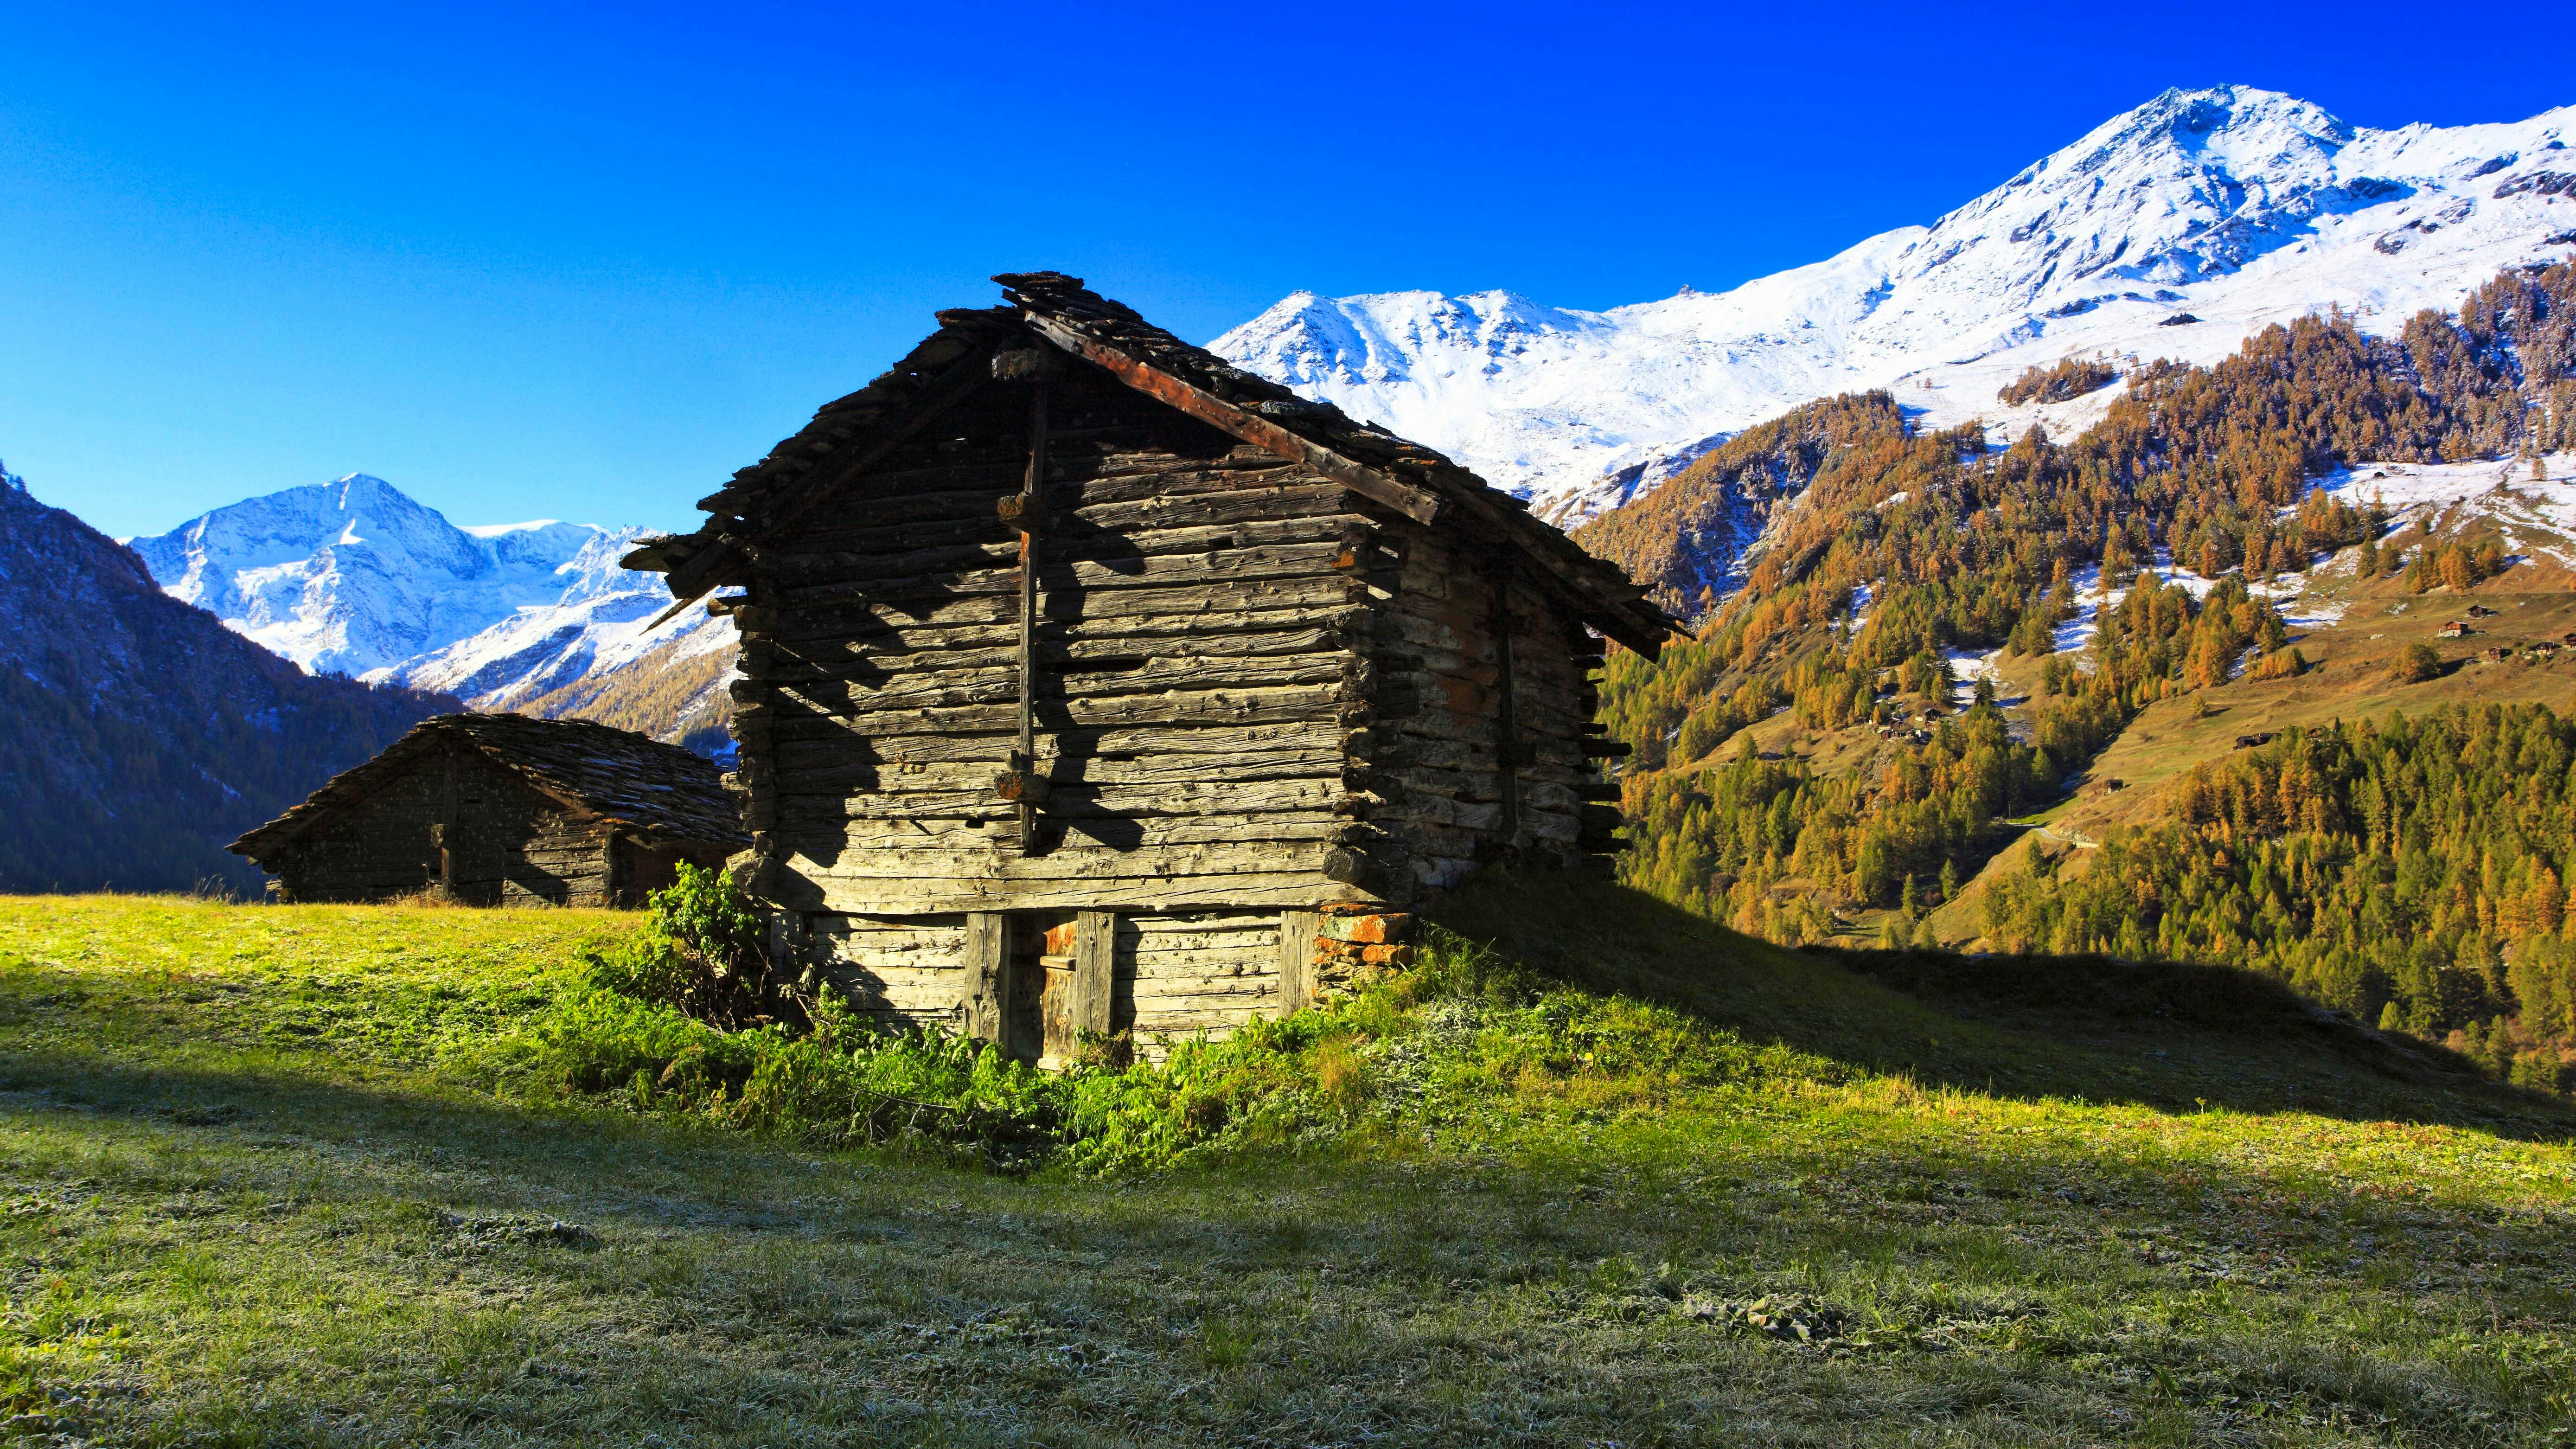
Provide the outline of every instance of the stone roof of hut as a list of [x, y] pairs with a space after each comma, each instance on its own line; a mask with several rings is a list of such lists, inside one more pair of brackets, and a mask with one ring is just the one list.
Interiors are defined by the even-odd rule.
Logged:
[[1255, 446], [1299, 460], [1366, 497], [1428, 525], [1454, 529], [1518, 551], [1536, 577], [1604, 635], [1651, 656], [1677, 625], [1618, 566], [1590, 555], [1558, 529], [1529, 515], [1525, 504], [1439, 453], [1254, 375], [1147, 322], [1132, 309], [1087, 290], [1079, 278], [1039, 272], [996, 276], [1010, 306], [938, 312], [939, 329], [868, 387], [825, 405], [808, 425], [698, 505], [710, 518], [691, 534], [648, 538], [623, 561], [628, 568], [663, 572], [681, 605], [740, 578], [741, 548], [799, 520], [849, 478], [904, 442], [993, 376], [993, 356], [1037, 336], [1110, 372], [1126, 384]]
[[580, 720], [539, 719], [513, 714], [464, 713], [426, 719], [374, 758], [339, 774], [278, 818], [247, 833], [227, 849], [258, 859], [394, 781], [412, 763], [436, 753], [450, 741], [463, 742], [562, 804], [600, 816], [653, 845], [717, 845], [740, 849], [751, 844], [741, 825], [739, 805], [712, 762], [685, 749], [632, 732]]

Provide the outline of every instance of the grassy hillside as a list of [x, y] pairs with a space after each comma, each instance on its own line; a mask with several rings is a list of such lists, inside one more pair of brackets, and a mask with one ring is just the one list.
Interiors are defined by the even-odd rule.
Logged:
[[[1330, 1012], [1094, 1083], [1167, 1146], [1155, 1167], [1108, 1176], [954, 1168], [936, 1142], [824, 1151], [809, 1137], [739, 1130], [741, 1096], [575, 1079], [609, 1011], [580, 956], [636, 928], [619, 916], [50, 898], [0, 900], [0, 1229], [11, 1270], [0, 1370], [12, 1431], [118, 1443], [1493, 1443], [1942, 1443], [2545, 1444], [2562, 1442], [2576, 1388], [2576, 1113], [2312, 1016], [2275, 988], [2233, 973], [1890, 953], [1842, 958], [1762, 946], [1626, 891], [1550, 878], [1493, 881], [1449, 903], [1446, 936], [1421, 970]], [[680, 1029], [627, 1008], [629, 1035]]]

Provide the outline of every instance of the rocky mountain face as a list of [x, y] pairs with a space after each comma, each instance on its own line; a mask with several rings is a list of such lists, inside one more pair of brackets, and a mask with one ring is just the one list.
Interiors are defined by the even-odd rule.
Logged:
[[560, 571], [601, 530], [552, 521], [462, 530], [377, 477], [354, 473], [327, 485], [294, 488], [219, 508], [164, 534], [128, 541], [171, 596], [213, 612], [239, 632], [312, 671], [358, 675], [395, 666], [500, 623], [525, 606], [554, 604], [565, 591]]
[[1904, 435], [1907, 420], [1885, 392], [1813, 401], [1735, 435], [1688, 466], [1673, 483], [1583, 523], [1574, 535], [1588, 550], [1619, 563], [1634, 579], [1653, 587], [1658, 602], [1681, 618], [1697, 618], [1746, 584], [1779, 509], [1804, 495], [1828, 459], [1841, 450]]
[[2015, 433], [2034, 418], [2067, 433], [2097, 417], [2108, 393], [2000, 407], [1997, 392], [2033, 365], [2101, 355], [2125, 370], [2141, 358], [2213, 363], [2262, 326], [2337, 307], [2386, 335], [2423, 307], [2449, 308], [2501, 269], [2576, 253], [2576, 106], [2507, 124], [2377, 130], [2351, 126], [2304, 100], [2248, 87], [2169, 92], [2112, 120], [1937, 221], [1868, 238], [1835, 257], [1714, 294], [1693, 292], [1598, 312], [1550, 307], [1512, 293], [1393, 292], [1335, 299], [1299, 292], [1210, 344], [1232, 362], [1447, 452], [1564, 521], [1581, 519], [1649, 491], [1732, 434], [1817, 398], [1881, 387], [1931, 426], [1984, 417]]
[[654, 630], [645, 628], [670, 602], [655, 578], [621, 570], [616, 561], [640, 532], [552, 521], [461, 528], [379, 478], [355, 473], [328, 485], [290, 489], [214, 510], [165, 534], [131, 541], [134, 550], [173, 597], [208, 609], [236, 631], [309, 669], [456, 695], [473, 708], [597, 718], [608, 707], [621, 725], [721, 755], [734, 634], [729, 623], [694, 610]]
[[208, 880], [256, 892], [258, 870], [222, 849], [238, 833], [279, 813], [337, 772], [370, 757], [422, 717], [457, 708], [455, 699], [408, 689], [312, 675], [225, 627], [212, 614], [165, 594], [138, 554], [30, 495], [21, 481], [0, 473], [0, 740], [0, 812], [12, 825], [0, 835], [0, 892], [99, 888], [183, 890]]

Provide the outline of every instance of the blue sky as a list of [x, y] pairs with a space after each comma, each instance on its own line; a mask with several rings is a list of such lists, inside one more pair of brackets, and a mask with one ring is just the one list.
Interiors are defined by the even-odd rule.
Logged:
[[2301, 94], [2362, 125], [2514, 119], [2576, 99], [2571, 47], [2527, 6], [1417, 6], [1381, 3], [1087, 7], [265, 6], [256, 17], [190, 8], [0, 5], [0, 456], [42, 496], [119, 535], [162, 530], [212, 505], [359, 470], [381, 475], [463, 524], [541, 517], [685, 527], [695, 499], [906, 349], [940, 306], [988, 304], [991, 272], [1054, 265], [1201, 341], [1293, 290], [1512, 289], [1557, 305], [1600, 307], [1745, 280], [1939, 214], [2165, 86], [2242, 82]]

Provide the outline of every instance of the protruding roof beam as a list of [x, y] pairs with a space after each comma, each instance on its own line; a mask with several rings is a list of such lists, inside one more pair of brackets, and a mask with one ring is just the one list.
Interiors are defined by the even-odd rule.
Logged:
[[1302, 463], [1359, 494], [1426, 525], [1442, 514], [1445, 505], [1438, 495], [1404, 483], [1314, 443], [1047, 316], [1032, 312], [1026, 316], [1030, 326], [1053, 344], [1110, 372], [1126, 385], [1245, 442], [1268, 450], [1287, 460]]

